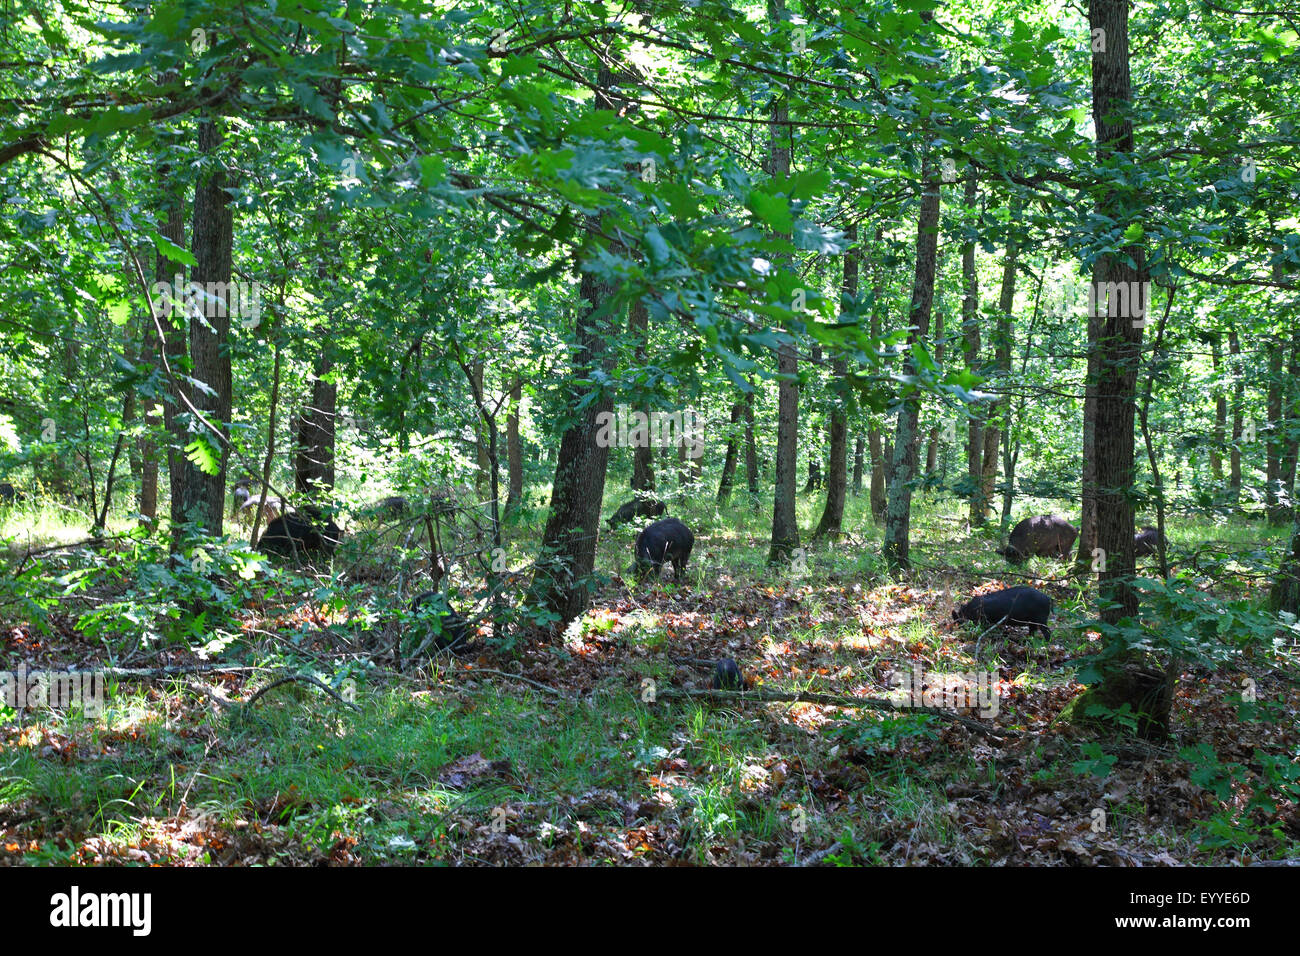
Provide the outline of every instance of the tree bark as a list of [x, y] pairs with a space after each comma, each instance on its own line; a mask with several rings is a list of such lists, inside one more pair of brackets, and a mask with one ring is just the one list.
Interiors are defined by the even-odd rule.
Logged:
[[[777, 360], [778, 384], [778, 421], [774, 489], [774, 502], [769, 563], [786, 561], [800, 544], [796, 510], [798, 404], [799, 390], [797, 379], [798, 367], [794, 343], [790, 340], [779, 347]], [[778, 92], [773, 102], [771, 136], [765, 171], [772, 179], [783, 179], [790, 174], [791, 154], [789, 140], [793, 130], [789, 123], [788, 103], [784, 93]], [[785, 0], [768, 0], [768, 20], [775, 29], [781, 21]], [[782, 257], [781, 266], [785, 265], [786, 257]]]
[[1240, 344], [1238, 334], [1232, 329], [1229, 333], [1229, 370], [1233, 380], [1232, 438], [1229, 456], [1229, 499], [1233, 505], [1239, 504], [1242, 478], [1241, 465], [1241, 442], [1243, 430], [1244, 391], [1245, 385], [1240, 362]]
[[1223, 480], [1223, 449], [1226, 442], [1227, 402], [1221, 378], [1222, 355], [1221, 338], [1216, 332], [1211, 339], [1211, 352], [1214, 377], [1215, 419], [1213, 442], [1210, 452], [1211, 475], [1217, 487]]
[[[910, 567], [910, 513], [913, 484], [917, 472], [918, 434], [921, 393], [914, 387], [906, 387], [899, 408], [889, 482], [883, 557], [892, 568], [903, 569]], [[933, 178], [932, 162], [928, 156], [923, 161], [921, 176], [922, 193], [918, 220], [915, 269], [909, 316], [908, 352], [904, 365], [904, 377], [913, 378], [919, 374], [919, 364], [913, 351], [928, 338], [936, 270], [937, 237], [940, 209], [939, 181]]]
[[[974, 240], [973, 236], [962, 245], [962, 276], [963, 292], [962, 305], [963, 353], [967, 369], [977, 375], [981, 373], [980, 349], [981, 337], [978, 319], [978, 288]], [[970, 489], [969, 510], [969, 522], [974, 527], [985, 525], [987, 519], [988, 503], [983, 491], [983, 470], [984, 424], [988, 410], [978, 405], [969, 408], [966, 451], [967, 465], [967, 483]], [[975, 208], [978, 197], [978, 185], [973, 167], [966, 177], [963, 200], [967, 213]]]
[[725, 457], [717, 495], [717, 502], [720, 506], [728, 503], [733, 486], [736, 472], [739, 447], [738, 427], [744, 415], [745, 405], [743, 400], [738, 400], [732, 403]]
[[858, 435], [855, 440], [853, 471], [853, 495], [856, 497], [860, 495], [862, 490], [862, 480], [864, 468], [864, 458], [865, 442], [862, 436]]
[[[1112, 625], [1138, 616], [1139, 603], [1134, 584], [1134, 517], [1133, 510], [1135, 393], [1147, 296], [1137, 291], [1141, 304], [1135, 311], [1131, 291], [1124, 309], [1108, 296], [1097, 346], [1098, 367], [1094, 445], [1096, 460], [1096, 537], [1105, 561], [1099, 580], [1098, 611], [1101, 620]], [[1105, 38], [1104, 49], [1094, 48], [1092, 57], [1093, 111], [1099, 164], [1105, 164], [1118, 153], [1130, 158], [1134, 150], [1133, 129], [1125, 111], [1133, 101], [1129, 71], [1128, 0], [1090, 0], [1089, 26]], [[1140, 653], [1122, 643], [1104, 666], [1101, 679], [1076, 700], [1074, 713], [1089, 722], [1094, 704], [1100, 704], [1112, 713], [1127, 705], [1137, 717], [1137, 733], [1144, 738], [1162, 740], [1168, 736], [1175, 667], [1154, 670], [1142, 664]], [[1095, 262], [1094, 313], [1101, 311], [1104, 289], [1115, 283], [1127, 284], [1128, 290], [1144, 290], [1147, 279], [1143, 247], [1130, 244], [1121, 254], [1103, 253]], [[1098, 199], [1098, 215], [1123, 227], [1142, 213], [1141, 196], [1113, 191]]]
[[[631, 485], [632, 491], [655, 491], [655, 481], [652, 449], [649, 442], [635, 444], [633, 451], [633, 471]], [[648, 321], [648, 310], [643, 300], [639, 299], [629, 309], [629, 328], [635, 340], [634, 354], [636, 363], [642, 367], [645, 362], [647, 353]], [[648, 416], [651, 410], [647, 407], [638, 409]]]
[[505, 508], [507, 514], [511, 513], [521, 505], [523, 497], [523, 475], [522, 446], [520, 432], [520, 415], [522, 399], [522, 382], [516, 378], [510, 392], [510, 401], [507, 419], [508, 492]]
[[1293, 528], [1290, 546], [1279, 568], [1278, 574], [1270, 590], [1269, 601], [1271, 608], [1275, 611], [1284, 611], [1300, 616], [1300, 509], [1295, 509], [1296, 522]]
[[[163, 405], [163, 422], [169, 438], [167, 449], [169, 502], [172, 527], [171, 548], [174, 554], [179, 546], [179, 526], [185, 519], [183, 511], [186, 461], [184, 449], [191, 434], [190, 415], [183, 400], [183, 386], [180, 371], [188, 356], [187, 314], [175, 304], [169, 303], [165, 313], [156, 323], [163, 331], [163, 348], [168, 366], [172, 370], [171, 391]], [[170, 192], [166, 197], [162, 235], [178, 247], [184, 248], [185, 217], [183, 196]], [[167, 285], [179, 293], [184, 286], [184, 265], [159, 251], [156, 258], [156, 281]], [[168, 169], [161, 172], [162, 182], [169, 182]]]
[[[597, 385], [573, 388], [569, 393], [571, 423], [561, 437], [548, 521], [544, 530], [536, 569], [530, 587], [529, 603], [553, 611], [564, 625], [582, 614], [589, 604], [589, 580], [593, 570], [609, 454], [608, 443], [595, 441], [600, 430], [599, 421], [612, 412], [613, 398]], [[618, 289], [587, 271], [580, 282], [581, 307], [576, 321], [572, 380], [588, 380], [594, 370], [611, 368], [606, 344], [615, 322], [597, 315], [617, 295]], [[608, 66], [602, 66], [598, 73], [594, 106], [597, 110], [612, 110], [614, 106], [609, 93], [614, 77]], [[599, 231], [600, 223], [592, 221], [593, 231]]]
[[[832, 359], [832, 373], [835, 378], [830, 415], [830, 457], [826, 482], [827, 496], [822, 516], [814, 533], [815, 538], [841, 532], [846, 496], [847, 472], [847, 361], [841, 354]], [[849, 244], [844, 257], [842, 291], [845, 307], [855, 310], [857, 301], [860, 251], [857, 245], [857, 226], [851, 226], [845, 233]]]
[[1264, 492], [1265, 511], [1269, 524], [1285, 524], [1290, 509], [1280, 503], [1278, 492], [1281, 480], [1283, 441], [1283, 397], [1284, 385], [1282, 379], [1285, 351], [1281, 346], [1269, 348], [1267, 394], [1266, 406], [1268, 419], [1265, 428], [1266, 476]]
[[296, 415], [294, 463], [295, 489], [301, 494], [313, 496], [329, 493], [335, 484], [334, 456], [337, 401], [337, 386], [326, 379], [334, 364], [327, 352], [326, 337], [321, 337], [321, 351], [316, 358], [309, 403]]
[[1104, 326], [1102, 319], [1090, 312], [1087, 320], [1088, 354], [1083, 415], [1080, 535], [1076, 561], [1076, 573], [1083, 575], [1090, 573], [1093, 560], [1093, 552], [1098, 548], [1097, 517], [1098, 484], [1096, 458], [1097, 400], [1100, 377], [1100, 342]]
[[[222, 534], [225, 493], [225, 473], [229, 455], [229, 426], [232, 404], [232, 382], [229, 343], [230, 320], [228, 291], [232, 268], [233, 216], [226, 187], [226, 175], [219, 154], [223, 136], [216, 119], [206, 118], [200, 123], [198, 136], [199, 150], [206, 158], [207, 166], [195, 191], [193, 250], [195, 261], [191, 280], [206, 291], [211, 283], [216, 294], [199, 296], [189, 322], [189, 347], [194, 379], [206, 383], [212, 391], [194, 389], [190, 400], [218, 432], [203, 435], [220, 460], [217, 474], [206, 474], [187, 460], [184, 465], [180, 512], [210, 535]], [[196, 432], [206, 427], [195, 422]]]
[[[944, 332], [945, 316], [942, 308], [935, 312], [934, 318], [933, 335], [934, 342], [933, 355], [935, 364], [941, 368], [945, 353]], [[939, 439], [941, 429], [938, 419], [929, 431], [925, 473], [927, 477], [933, 476], [936, 470]], [[938, 410], [940, 421], [945, 413], [942, 404]], [[938, 264], [937, 271], [941, 271], [942, 265]]]
[[[486, 432], [487, 425], [483, 420], [483, 415], [478, 415], [475, 422], [476, 478], [475, 483], [481, 497], [485, 490], [490, 490], [492, 483], [490, 446], [494, 438]], [[486, 373], [484, 361], [480, 359], [472, 362], [470, 368], [473, 379], [473, 388], [479, 396], [484, 395]]]
[[752, 387], [750, 391], [745, 394], [744, 401], [745, 439], [745, 455], [747, 490], [750, 500], [751, 510], [758, 511], [760, 498], [759, 466], [755, 434], [754, 399], [754, 391]]
[[1277, 523], [1281, 524], [1293, 519], [1295, 508], [1294, 491], [1298, 457], [1300, 457], [1300, 328], [1296, 328], [1293, 332], [1281, 419], [1282, 429], [1278, 494], [1279, 498]]
[[[1003, 462], [1008, 488], [1004, 490], [1003, 502], [1004, 520], [1009, 512], [1010, 497], [1014, 492], [1012, 471], [1006, 467], [1009, 460], [1009, 438], [1012, 421], [1012, 403], [1009, 397], [1003, 396], [990, 407], [983, 425], [983, 445], [981, 471], [981, 493], [987, 507], [991, 505], [994, 495], [998, 465], [999, 444], [1003, 445]], [[995, 335], [993, 368], [998, 372], [1000, 383], [1007, 383], [1010, 373], [1014, 330], [1013, 317], [1019, 254], [1019, 246], [1013, 241], [1008, 241], [999, 293], [998, 318]], [[1019, 205], [1013, 201], [1012, 212], [1013, 221], [1018, 217]]]
[[[873, 523], [879, 525], [883, 523], [887, 505], [887, 491], [886, 472], [891, 456], [882, 449], [882, 435], [873, 415], [872, 422], [868, 430], [868, 445], [871, 461], [870, 490], [869, 497]], [[883, 285], [879, 266], [872, 265], [872, 309], [870, 321], [872, 341], [879, 342], [882, 338], [883, 320], [882, 301]], [[883, 228], [878, 227], [875, 234], [877, 248], [883, 237]]]

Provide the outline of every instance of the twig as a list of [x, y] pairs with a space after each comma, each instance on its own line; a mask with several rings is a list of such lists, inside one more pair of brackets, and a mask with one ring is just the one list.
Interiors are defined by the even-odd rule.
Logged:
[[517, 674], [492, 669], [475, 667], [464, 672], [472, 675], [481, 674], [488, 674], [500, 676], [525, 683], [547, 693], [561, 697], [570, 697], [565, 692]]

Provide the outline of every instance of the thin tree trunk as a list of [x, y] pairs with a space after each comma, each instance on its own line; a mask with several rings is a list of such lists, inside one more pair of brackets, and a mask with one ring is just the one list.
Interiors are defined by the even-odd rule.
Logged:
[[[945, 354], [944, 331], [945, 319], [944, 310], [941, 308], [935, 312], [933, 334], [934, 343], [933, 354], [935, 364], [941, 368]], [[936, 471], [939, 437], [941, 429], [937, 420], [929, 432], [929, 436], [926, 459], [926, 477], [932, 477]], [[942, 404], [937, 411], [941, 419], [945, 413]], [[937, 272], [942, 270], [941, 262], [937, 267]]]
[[510, 514], [521, 505], [523, 496], [523, 472], [522, 449], [520, 430], [520, 415], [522, 399], [522, 382], [517, 377], [510, 391], [510, 401], [507, 419], [508, 492], [505, 508], [506, 513]]
[[[195, 389], [190, 400], [220, 434], [207, 433], [202, 436], [218, 457], [218, 471], [208, 475], [187, 461], [184, 471], [181, 511], [212, 536], [222, 534], [225, 494], [225, 472], [229, 454], [228, 432], [232, 403], [232, 383], [229, 343], [229, 295], [218, 294], [201, 296], [195, 307], [200, 314], [189, 317], [189, 346], [194, 378], [206, 384], [211, 391]], [[192, 281], [201, 288], [228, 289], [232, 273], [233, 216], [226, 188], [226, 175], [218, 155], [223, 137], [216, 119], [205, 119], [199, 125], [199, 149], [209, 164], [195, 192]]]
[[[486, 425], [483, 414], [475, 419], [476, 474], [475, 483], [481, 497], [485, 489], [490, 491], [492, 483], [490, 446], [494, 439], [484, 431]], [[479, 396], [485, 395], [485, 362], [480, 359], [471, 364], [470, 369], [473, 378], [472, 387]]]
[[1238, 334], [1232, 329], [1229, 333], [1229, 370], [1233, 380], [1232, 437], [1229, 458], [1229, 499], [1233, 505], [1239, 504], [1242, 479], [1241, 462], [1241, 442], [1243, 430], [1244, 391], [1245, 385], [1240, 362], [1240, 344]]
[[1278, 495], [1280, 519], [1292, 519], [1295, 508], [1294, 491], [1298, 459], [1300, 455], [1300, 328], [1296, 328], [1293, 333], [1281, 423], [1283, 432]]
[[[962, 245], [962, 279], [963, 291], [962, 306], [963, 350], [966, 367], [973, 374], [978, 375], [981, 371], [980, 353], [981, 337], [978, 319], [978, 289], [974, 235]], [[967, 482], [970, 489], [969, 518], [971, 526], [983, 526], [987, 520], [988, 502], [983, 492], [983, 471], [984, 421], [987, 417], [987, 409], [978, 405], [970, 407], [967, 431]], [[978, 187], [975, 171], [973, 167], [966, 177], [963, 201], [968, 213], [975, 208], [978, 197]]]
[[1212, 366], [1214, 375], [1215, 420], [1213, 444], [1210, 453], [1211, 474], [1216, 486], [1223, 482], [1223, 449], [1226, 442], [1227, 402], [1221, 378], [1222, 353], [1221, 338], [1216, 332], [1211, 339]]
[[[899, 408], [889, 486], [883, 549], [882, 554], [891, 567], [902, 569], [910, 568], [910, 514], [913, 485], [917, 469], [918, 433], [921, 393], [913, 386], [909, 392], [906, 388]], [[928, 156], [923, 160], [921, 177], [922, 191], [917, 231], [915, 272], [911, 298], [907, 357], [904, 364], [904, 377], [913, 378], [921, 371], [912, 351], [928, 337], [936, 271], [937, 236], [940, 216], [940, 189], [938, 180], [933, 178], [932, 162]]]
[[[981, 472], [981, 492], [987, 507], [993, 500], [997, 475], [999, 444], [1003, 445], [1003, 458], [1006, 485], [1003, 496], [1003, 524], [1008, 515], [1014, 483], [1013, 473], [1005, 467], [1013, 460], [1007, 451], [1012, 420], [1012, 401], [1005, 395], [990, 407], [983, 428], [983, 446]], [[1004, 385], [1009, 380], [1014, 330], [1013, 316], [1019, 255], [1019, 246], [1013, 241], [1008, 241], [999, 293], [998, 318], [995, 335], [993, 367]], [[1019, 205], [1013, 201], [1012, 210], [1013, 222], [1019, 215]]]
[[720, 506], [728, 503], [734, 482], [737, 464], [739, 445], [738, 427], [743, 417], [745, 407], [743, 399], [733, 402], [730, 413], [730, 425], [728, 433], [725, 457], [717, 495], [717, 502]]
[[859, 434], [855, 439], [853, 471], [853, 493], [855, 497], [860, 496], [862, 489], [862, 480], [864, 468], [865, 439]]
[[1283, 443], [1283, 401], [1284, 385], [1282, 381], [1285, 353], [1282, 347], [1269, 348], [1267, 395], [1267, 423], [1265, 428], [1266, 476], [1264, 492], [1265, 510], [1268, 522], [1272, 524], [1284, 524], [1289, 514], [1289, 508], [1280, 504], [1278, 492], [1281, 478]]
[[745, 395], [744, 402], [746, 483], [752, 511], [757, 511], [760, 503], [760, 490], [759, 467], [755, 433], [754, 400], [754, 391], [752, 387]]
[[[172, 392], [163, 403], [163, 421], [169, 438], [167, 448], [169, 504], [172, 527], [171, 548], [175, 553], [179, 545], [179, 526], [185, 521], [184, 502], [185, 472], [187, 465], [184, 449], [192, 429], [186, 425], [182, 413], [185, 408], [182, 380], [179, 371], [188, 355], [187, 314], [175, 301], [155, 304], [166, 307], [166, 313], [157, 320], [163, 332], [163, 346], [168, 367], [172, 370]], [[171, 194], [167, 196], [162, 235], [179, 248], [184, 248], [184, 201], [181, 195]], [[184, 264], [170, 259], [160, 250], [156, 258], [156, 281], [168, 285], [178, 294], [184, 287]], [[160, 178], [170, 186], [169, 168], [160, 171]]]
[[[790, 340], [779, 347], [777, 360], [778, 384], [778, 422], [774, 490], [774, 502], [769, 563], [787, 560], [800, 545], [796, 509], [798, 404], [799, 390], [797, 379], [798, 367], [794, 343]], [[778, 93], [773, 101], [771, 136], [765, 171], [770, 178], [782, 180], [789, 176], [791, 163], [790, 137], [793, 129], [789, 124], [788, 102], [784, 93]], [[783, 19], [784, 0], [768, 0], [768, 18], [772, 28], [777, 28]], [[786, 265], [787, 257], [782, 257], [781, 266]]]
[[[631, 485], [632, 491], [655, 491], [655, 482], [652, 450], [649, 442], [638, 442], [633, 449], [633, 471]], [[638, 365], [644, 365], [647, 351], [648, 321], [648, 310], [642, 299], [638, 299], [629, 309], [629, 328], [635, 338], [635, 360]], [[649, 407], [640, 409], [648, 418], [650, 411]]]
[[[836, 385], [832, 397], [833, 403], [830, 414], [830, 458], [826, 483], [827, 496], [823, 514], [814, 533], [815, 538], [841, 532], [846, 496], [847, 472], [847, 412], [846, 407], [847, 361], [841, 354], [832, 359], [832, 370]], [[858, 295], [859, 255], [856, 226], [850, 226], [846, 233], [848, 247], [844, 256], [842, 289], [844, 302], [849, 309], [855, 310]]]
[[1104, 321], [1091, 310], [1087, 320], [1088, 354], [1083, 415], [1081, 496], [1080, 503], [1080, 535], [1076, 561], [1076, 574], [1085, 575], [1091, 572], [1094, 551], [1098, 548], [1097, 523], [1097, 469], [1096, 460], [1097, 402], [1100, 374], [1100, 342], [1104, 326]]
[[[870, 487], [869, 498], [873, 523], [879, 525], [884, 522], [887, 504], [887, 486], [886, 475], [891, 456], [882, 449], [882, 435], [873, 415], [868, 432], [868, 446], [871, 462]], [[872, 310], [870, 319], [871, 339], [878, 343], [882, 339], [883, 320], [882, 301], [883, 285], [880, 268], [873, 261], [872, 271]], [[883, 238], [883, 228], [878, 227], [874, 235], [877, 249]]]

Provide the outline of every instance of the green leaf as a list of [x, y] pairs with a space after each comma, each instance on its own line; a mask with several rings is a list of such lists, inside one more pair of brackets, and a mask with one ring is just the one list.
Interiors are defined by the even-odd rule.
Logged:
[[788, 233], [792, 231], [794, 222], [788, 199], [783, 196], [773, 196], [758, 190], [752, 190], [747, 198], [746, 204], [758, 220], [777, 232]]

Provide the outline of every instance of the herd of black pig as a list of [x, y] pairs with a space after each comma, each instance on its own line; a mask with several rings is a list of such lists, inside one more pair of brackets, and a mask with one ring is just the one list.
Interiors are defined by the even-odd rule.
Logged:
[[[1051, 636], [1047, 624], [1052, 608], [1050, 596], [1034, 588], [1022, 586], [997, 591], [975, 597], [953, 610], [952, 619], [990, 625], [1028, 626], [1030, 635], [1039, 630], [1044, 638]], [[1014, 565], [1023, 564], [1029, 557], [1038, 556], [1069, 559], [1079, 532], [1064, 518], [1057, 515], [1039, 515], [1022, 520], [1012, 529], [1007, 546], [997, 552]], [[1135, 558], [1156, 554], [1161, 544], [1168, 544], [1156, 528], [1147, 526], [1134, 536]]]
[[[1038, 632], [1045, 638], [1051, 636], [1047, 624], [1052, 611], [1052, 601], [1048, 595], [1032, 587], [1018, 586], [976, 596], [953, 610], [952, 619], [991, 626], [1028, 626], [1030, 634]], [[1011, 530], [1007, 546], [997, 552], [1014, 565], [1019, 565], [1036, 556], [1069, 559], [1079, 531], [1059, 515], [1039, 515], [1022, 520]], [[694, 536], [678, 518], [666, 517], [647, 525], [639, 534], [635, 543], [636, 566], [643, 571], [659, 571], [664, 563], [672, 562], [675, 579], [681, 575], [693, 546]], [[639, 496], [620, 507], [607, 521], [612, 529], [639, 516], [656, 517], [664, 512], [664, 504]], [[738, 690], [744, 687], [743, 676], [736, 662], [728, 658], [717, 662], [711, 686], [719, 690]], [[1167, 544], [1156, 528], [1147, 526], [1134, 536], [1136, 558], [1154, 555], [1162, 543]]]
[[[634, 546], [635, 568], [639, 574], [660, 573], [664, 564], [671, 564], [675, 580], [682, 576], [694, 545], [694, 535], [678, 517], [664, 517], [665, 503], [640, 494], [622, 505], [607, 520], [611, 530], [638, 518], [657, 518], [637, 535]], [[299, 560], [332, 554], [343, 534], [333, 519], [314, 506], [306, 506], [300, 511], [290, 509], [281, 498], [267, 498], [263, 512], [270, 520], [258, 544], [259, 550]], [[1033, 587], [1020, 586], [976, 596], [953, 610], [952, 619], [990, 625], [1028, 626], [1030, 633], [1050, 634], [1047, 624], [1053, 606], [1049, 596]], [[1038, 515], [1021, 520], [1011, 531], [1007, 545], [996, 552], [1017, 566], [1035, 556], [1068, 559], [1079, 531], [1060, 515]], [[442, 616], [441, 634], [434, 645], [440, 649], [459, 649], [465, 646], [468, 630], [466, 621], [447, 604]], [[714, 689], [743, 689], [743, 677], [736, 662], [726, 658], [715, 666]], [[258, 505], [262, 496], [251, 491], [252, 479], [244, 478], [234, 483], [234, 514], [243, 515]], [[1154, 555], [1164, 543], [1157, 528], [1148, 526], [1135, 535], [1135, 557]], [[370, 509], [380, 517], [399, 517], [409, 510], [406, 498], [394, 495], [378, 502]], [[23, 494], [6, 481], [0, 484], [0, 505], [23, 500]], [[437, 593], [429, 591], [414, 598], [411, 611], [416, 611]]]

